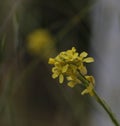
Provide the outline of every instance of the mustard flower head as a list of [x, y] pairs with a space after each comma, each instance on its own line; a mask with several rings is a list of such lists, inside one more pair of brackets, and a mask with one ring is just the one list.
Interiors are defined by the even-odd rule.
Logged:
[[49, 58], [49, 59], [48, 63], [52, 65], [54, 65], [54, 67], [52, 69], [52, 78], [54, 78], [54, 79], [58, 77], [59, 79], [59, 83], [62, 84], [62, 82], [63, 84], [65, 77], [68, 82], [68, 86], [72, 88], [73, 87], [77, 84], [81, 84], [83, 83], [81, 79], [79, 77], [80, 75], [84, 77], [86, 80], [90, 82], [90, 86], [89, 84], [84, 91], [83, 90], [82, 94], [90, 93], [92, 95], [91, 91], [92, 91], [94, 84], [94, 78], [92, 76], [88, 76], [87, 74], [87, 70], [85, 64], [88, 63], [94, 62], [94, 59], [91, 57], [86, 57], [88, 56], [87, 52], [82, 52], [80, 55], [77, 51], [76, 53], [76, 48], [74, 47], [73, 46], [71, 50], [64, 51], [62, 52], [54, 58]]

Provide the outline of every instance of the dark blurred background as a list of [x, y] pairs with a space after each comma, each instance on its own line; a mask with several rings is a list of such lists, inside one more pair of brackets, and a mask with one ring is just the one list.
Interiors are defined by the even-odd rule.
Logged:
[[[78, 52], [85, 51], [90, 52], [89, 48], [90, 44], [91, 29], [90, 24], [90, 14], [93, 4], [93, 0], [26, 0], [0, 0], [0, 126], [90, 126], [91, 121], [90, 118], [90, 109], [92, 105], [90, 98], [86, 95], [81, 97], [81, 88], [79, 85], [72, 89], [66, 86], [66, 84], [60, 85], [58, 84], [58, 80], [53, 80], [51, 77], [51, 66], [48, 65], [48, 61], [49, 57], [53, 57], [61, 51], [73, 48], [73, 46], [76, 47]], [[91, 69], [89, 66], [89, 71], [91, 74]]]

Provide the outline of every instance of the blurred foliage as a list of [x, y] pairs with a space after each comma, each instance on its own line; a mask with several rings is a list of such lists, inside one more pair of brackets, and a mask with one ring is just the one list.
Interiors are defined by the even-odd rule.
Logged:
[[[92, 5], [90, 0], [50, 0], [23, 0], [5, 0], [0, 2], [0, 63], [0, 92], [1, 96], [0, 103], [0, 125], [3, 126], [48, 126], [85, 126], [90, 125], [89, 114], [90, 111], [89, 106], [92, 104], [86, 96], [83, 98], [80, 93], [79, 86], [76, 86], [73, 90], [63, 84], [59, 86], [51, 77], [51, 73], [47, 64], [47, 58], [43, 58], [46, 54], [47, 57], [55, 55], [62, 50], [65, 50], [74, 46], [80, 51], [89, 51], [89, 41], [91, 32], [90, 27], [90, 21], [89, 16]], [[32, 54], [34, 53], [41, 54], [42, 58]], [[28, 50], [28, 46], [33, 49]], [[39, 41], [42, 41], [41, 45], [40, 45]]]

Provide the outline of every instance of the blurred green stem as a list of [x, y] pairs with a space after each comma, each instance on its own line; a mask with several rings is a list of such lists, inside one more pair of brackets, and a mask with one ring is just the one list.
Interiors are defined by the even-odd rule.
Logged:
[[[120, 125], [115, 116], [110, 108], [102, 98], [97, 94], [95, 90], [93, 90], [93, 96], [95, 99], [103, 108], [109, 116], [112, 121], [113, 122], [115, 126], [120, 126]], [[80, 74], [79, 78], [83, 83], [84, 88], [85, 87], [88, 87], [89, 83], [85, 78], [85, 77]]]
[[116, 125], [114, 126], [120, 126], [120, 125], [114, 115], [112, 111], [109, 106], [105, 103], [105, 101], [99, 97], [95, 90], [93, 90], [94, 95], [93, 95], [97, 102], [102, 106], [109, 116], [114, 124]]

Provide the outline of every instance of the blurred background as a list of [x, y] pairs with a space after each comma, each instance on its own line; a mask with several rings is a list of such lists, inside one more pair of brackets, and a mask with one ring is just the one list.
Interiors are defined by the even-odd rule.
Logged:
[[[120, 112], [119, 107], [120, 103], [119, 92], [120, 88], [119, 83], [119, 63], [120, 65], [119, 56], [119, 32], [120, 28], [119, 21], [120, 11], [119, 6], [119, 0], [108, 0], [105, 2], [102, 0], [95, 1], [91, 0], [50, 0], [3, 0], [5, 1], [0, 0], [0, 126], [91, 126], [106, 125], [113, 126], [108, 116], [102, 113], [106, 113], [87, 95], [81, 97], [81, 88], [78, 84], [73, 90], [65, 85], [67, 84], [59, 85], [58, 80], [53, 80], [51, 77], [51, 66], [48, 65], [48, 59], [55, 56], [60, 52], [64, 50], [71, 49], [73, 46], [76, 47], [78, 52], [87, 51], [91, 56], [95, 58], [96, 62], [88, 66], [88, 72], [96, 77], [96, 88], [101, 95], [105, 98], [115, 111], [118, 117], [120, 118]], [[113, 83], [117, 83], [114, 87]]]

